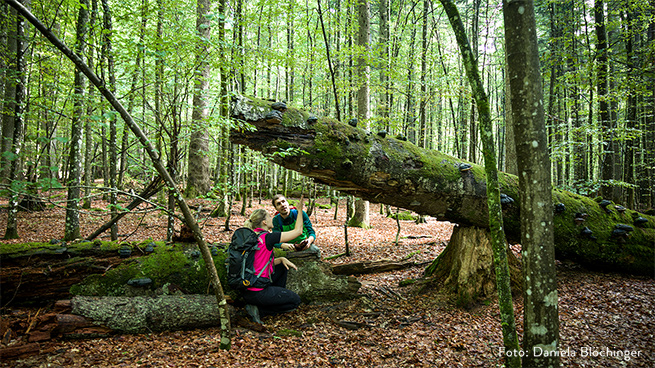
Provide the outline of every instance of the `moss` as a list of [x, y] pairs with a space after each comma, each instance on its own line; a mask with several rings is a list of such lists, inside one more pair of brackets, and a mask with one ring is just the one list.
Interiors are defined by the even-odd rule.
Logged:
[[11, 257], [14, 255], [37, 248], [41, 248], [56, 247], [47, 243], [33, 242], [31, 243], [4, 244], [0, 248], [0, 256], [5, 257]]
[[285, 125], [291, 125], [295, 126], [301, 123], [306, 121], [309, 116], [309, 113], [295, 108], [288, 108], [283, 115], [282, 124]]
[[[649, 247], [643, 244], [655, 244], [655, 236], [652, 229], [635, 227], [631, 218], [638, 215], [635, 211], [627, 210], [622, 214], [614, 209], [614, 204], [609, 205], [610, 214], [599, 206], [596, 200], [565, 191], [555, 190], [553, 196], [553, 204], [563, 203], [566, 208], [564, 212], [555, 214], [554, 219], [556, 250], [559, 258], [569, 258], [580, 262], [589, 267], [606, 271], [615, 270], [637, 274], [652, 275], [655, 258], [653, 246]], [[612, 232], [616, 224], [623, 224], [630, 225], [634, 229], [624, 243], [620, 239], [612, 238]], [[576, 213], [586, 213], [587, 217], [583, 223], [577, 225], [574, 220]], [[586, 227], [591, 230], [594, 238], [582, 236], [581, 231]]]
[[[147, 256], [141, 257], [137, 260], [130, 260], [120, 266], [101, 275], [90, 275], [81, 282], [71, 287], [71, 293], [75, 295], [100, 296], [123, 296], [127, 292], [126, 284], [130, 279], [146, 277], [152, 280], [151, 289], [160, 289], [167, 285], [174, 285], [178, 288], [192, 294], [205, 294], [211, 291], [208, 273], [202, 258], [196, 260], [190, 259], [186, 256], [182, 247], [175, 249], [161, 245], [154, 248], [155, 252]], [[218, 275], [224, 288], [226, 284], [225, 258], [227, 253], [220, 250], [218, 255], [213, 258]]]
[[415, 221], [415, 216], [409, 211], [404, 211], [396, 213], [391, 213], [388, 217], [395, 219], [398, 219], [402, 221]]
[[125, 289], [124, 287], [130, 279], [137, 277], [139, 270], [128, 265], [124, 265], [109, 271], [104, 274], [96, 274], [88, 276], [80, 283], [73, 285], [70, 289], [71, 294], [75, 295], [98, 296], [121, 296], [125, 294]]

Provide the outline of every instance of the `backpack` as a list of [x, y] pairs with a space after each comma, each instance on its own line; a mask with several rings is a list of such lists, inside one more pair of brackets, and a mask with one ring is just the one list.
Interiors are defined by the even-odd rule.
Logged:
[[227, 272], [227, 282], [230, 287], [236, 290], [244, 290], [251, 287], [262, 288], [268, 286], [271, 282], [270, 277], [260, 277], [263, 272], [273, 260], [273, 253], [271, 253], [271, 257], [259, 273], [255, 275], [254, 264], [254, 254], [259, 248], [259, 238], [264, 232], [257, 233], [249, 228], [244, 227], [236, 230], [231, 238], [231, 242], [228, 248], [228, 254], [226, 262]]

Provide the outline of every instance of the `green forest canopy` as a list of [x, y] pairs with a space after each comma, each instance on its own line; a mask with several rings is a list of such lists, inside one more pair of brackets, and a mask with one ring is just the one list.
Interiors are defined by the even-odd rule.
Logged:
[[[327, 44], [323, 41], [317, 3], [288, 1], [224, 2], [212, 4], [206, 17], [211, 37], [198, 37], [195, 2], [143, 1], [138, 3], [92, 0], [87, 6], [85, 59], [107, 83], [111, 81], [109, 65], [113, 65], [116, 95], [143, 127], [166, 161], [175, 167], [180, 181], [198, 166], [191, 162], [194, 132], [204, 132], [207, 146], [200, 149], [212, 187], [220, 189], [249, 184], [244, 172], [267, 172], [266, 180], [278, 183], [289, 175], [254, 154], [228, 144], [227, 133], [233, 124], [222, 107], [222, 96], [243, 93], [274, 100], [281, 100], [319, 116], [334, 116], [337, 103], [345, 122], [355, 115], [357, 82], [353, 59], [364, 52], [371, 69], [371, 116], [358, 126], [404, 136], [417, 145], [478, 163], [482, 161], [471, 97], [451, 30], [439, 3], [370, 2], [371, 18], [370, 53], [356, 46], [357, 25], [353, 2], [322, 2]], [[587, 1], [539, 3], [537, 16], [554, 185], [583, 195], [595, 195], [603, 184], [612, 188], [610, 199], [634, 209], [652, 209], [655, 130], [653, 64], [653, 8], [646, 2], [617, 3], [602, 9], [604, 33], [612, 47], [607, 50], [608, 81], [599, 87], [600, 47], [594, 10]], [[29, 26], [25, 27], [23, 68], [14, 64], [16, 39], [13, 12], [2, 2], [0, 35], [3, 108], [2, 178], [8, 178], [12, 160], [20, 159], [19, 181], [49, 186], [64, 185], [68, 177], [72, 120], [78, 115], [84, 125], [82, 148], [86, 179], [106, 178], [110, 171], [110, 121], [115, 115], [98, 93], [89, 88], [74, 95], [74, 66]], [[501, 169], [511, 168], [512, 156], [506, 153], [504, 57], [500, 3], [465, 2], [459, 5], [483, 75], [495, 120], [495, 137]], [[121, 120], [117, 122], [117, 160], [120, 188], [154, 174], [152, 166]], [[80, 2], [65, 0], [57, 6], [37, 0], [30, 3], [31, 11], [69, 45], [77, 43]], [[22, 150], [13, 152], [15, 82], [21, 74], [25, 79]], [[209, 71], [202, 94], [207, 113], [198, 118], [194, 113], [199, 59]], [[328, 65], [328, 49], [339, 101], [334, 100]], [[609, 121], [602, 121], [601, 105], [609, 108]], [[611, 162], [610, 177], [602, 170]], [[75, 108], [75, 100], [81, 100], [82, 111]], [[599, 97], [603, 86], [608, 92]]]

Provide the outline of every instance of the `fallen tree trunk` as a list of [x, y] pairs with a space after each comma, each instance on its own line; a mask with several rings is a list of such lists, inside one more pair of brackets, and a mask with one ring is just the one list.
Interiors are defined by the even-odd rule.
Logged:
[[143, 333], [153, 331], [164, 331], [219, 326], [220, 322], [218, 309], [215, 295], [164, 295], [156, 297], [75, 297], [71, 300], [72, 314], [84, 317], [85, 320], [90, 320], [96, 326], [102, 326], [116, 332], [133, 333]]
[[378, 260], [376, 261], [367, 261], [344, 264], [334, 265], [332, 268], [332, 272], [337, 275], [350, 275], [365, 274], [385, 272], [404, 269], [409, 267], [422, 266], [431, 262], [423, 263], [419, 263], [411, 261]]
[[[232, 131], [230, 138], [232, 142], [245, 145], [264, 154], [277, 164], [340, 190], [373, 202], [383, 203], [404, 208], [442, 220], [472, 226], [488, 228], [488, 218], [485, 171], [481, 166], [431, 150], [422, 149], [406, 141], [387, 136], [383, 133], [369, 132], [328, 118], [310, 119], [309, 113], [296, 109], [280, 109], [281, 114], [271, 113], [271, 102], [238, 96], [232, 104], [232, 116], [255, 127], [255, 131], [246, 129]], [[638, 274], [653, 275], [655, 262], [655, 217], [628, 210], [616, 210], [613, 204], [601, 207], [599, 201], [561, 190], [553, 190], [553, 201], [556, 205], [554, 220], [556, 250], [559, 258], [570, 258], [589, 266]], [[520, 210], [518, 206], [518, 177], [505, 173], [499, 173], [499, 182], [504, 198], [503, 212], [504, 228], [510, 242], [520, 239]], [[616, 236], [614, 230], [621, 224], [632, 226], [632, 231]], [[636, 218], [644, 218], [647, 223], [637, 226]], [[582, 222], [578, 220], [582, 214], [586, 214]]]

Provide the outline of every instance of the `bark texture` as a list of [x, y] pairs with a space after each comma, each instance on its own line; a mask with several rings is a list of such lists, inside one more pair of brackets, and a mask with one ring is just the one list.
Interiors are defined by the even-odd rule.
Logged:
[[524, 329], [522, 349], [527, 353], [522, 358], [522, 364], [527, 367], [558, 367], [560, 363], [558, 351], [560, 346], [559, 331], [557, 277], [556, 277], [551, 174], [551, 169], [545, 121], [534, 8], [533, 0], [504, 0], [503, 5], [506, 47], [508, 56], [508, 69], [511, 93], [512, 121], [514, 128], [521, 198], [519, 202], [523, 212], [521, 216], [521, 235], [524, 288]]
[[[471, 170], [462, 170], [459, 165], [468, 162], [431, 150], [422, 149], [408, 142], [356, 128], [329, 118], [320, 118], [314, 123], [307, 112], [291, 108], [284, 113], [281, 120], [266, 118], [271, 102], [239, 96], [232, 102], [232, 116], [253, 126], [256, 130], [241, 129], [232, 131], [230, 139], [236, 143], [246, 145], [267, 155], [272, 161], [341, 191], [378, 203], [383, 203], [408, 209], [446, 221], [485, 228], [489, 227], [485, 172], [481, 166], [470, 163]], [[611, 205], [603, 208], [593, 199], [558, 190], [553, 190], [553, 204], [564, 204], [564, 211], [555, 213], [554, 218], [556, 248], [559, 256], [573, 259], [594, 267], [638, 274], [653, 275], [655, 260], [655, 217], [642, 214], [630, 210], [620, 213]], [[504, 230], [511, 242], [520, 238], [519, 190], [518, 177], [500, 172], [498, 179], [501, 193], [510, 197], [503, 206]], [[627, 238], [618, 238], [611, 236], [616, 224], [626, 224], [634, 227]], [[641, 227], [634, 225], [634, 219], [640, 216], [649, 221]], [[576, 214], [587, 213], [584, 223], [575, 222]], [[582, 234], [585, 226], [593, 232], [595, 239]]]
[[208, 59], [211, 30], [209, 14], [211, 13], [211, 2], [206, 0], [198, 0], [197, 5], [197, 18], [196, 29], [198, 36], [196, 47], [196, 66], [194, 81], [193, 107], [192, 118], [192, 131], [189, 144], [188, 169], [188, 179], [185, 194], [188, 198], [206, 194], [211, 186], [209, 170], [209, 134], [206, 120], [209, 115], [206, 98], [209, 87], [209, 79], [211, 68]]
[[[466, 36], [466, 32], [456, 5], [451, 0], [441, 0], [456, 37], [474, 99], [478, 114], [478, 122], [484, 160], [487, 189], [487, 200], [489, 219], [489, 231], [493, 258], [494, 270], [505, 350], [519, 350], [519, 344], [515, 322], [511, 288], [512, 278], [507, 253], [507, 242], [504, 230], [500, 188], [498, 182], [498, 173], [491, 115], [489, 103], [478, 68], [477, 59], [477, 31], [473, 33], [473, 46], [471, 46]], [[521, 366], [519, 355], [506, 356], [506, 365], [512, 368]], [[475, 135], [472, 128], [471, 134], [470, 157], [475, 162]], [[485, 277], [471, 285], [483, 285], [489, 282]], [[462, 273], [462, 269], [455, 267], [450, 271]], [[489, 263], [480, 263], [478, 267], [486, 268]], [[477, 30], [477, 21], [475, 16], [473, 30]], [[479, 2], [475, 2], [476, 14], [479, 9]], [[471, 247], [470, 251], [475, 255], [476, 247]], [[469, 298], [472, 294], [465, 293], [464, 297]], [[475, 122], [471, 122], [471, 128], [475, 127]], [[493, 276], [487, 273], [482, 276]], [[464, 257], [471, 255], [463, 253]], [[450, 252], [452, 248], [449, 243]]]
[[[489, 233], [486, 229], [475, 227], [464, 227], [456, 226], [448, 246], [426, 270], [426, 275], [442, 281], [442, 286], [448, 291], [457, 296], [457, 302], [464, 307], [478, 299], [487, 299], [496, 295], [496, 286], [492, 242]], [[511, 287], [513, 291], [517, 292], [521, 290], [521, 270], [520, 262], [506, 246], [506, 252], [508, 261]]]
[[215, 295], [166, 295], [157, 297], [73, 297], [72, 302], [72, 313], [91, 319], [95, 323], [109, 328], [115, 331], [120, 331], [130, 333], [145, 333], [153, 331], [161, 331], [218, 326], [220, 318]]

